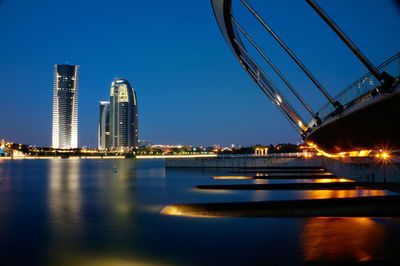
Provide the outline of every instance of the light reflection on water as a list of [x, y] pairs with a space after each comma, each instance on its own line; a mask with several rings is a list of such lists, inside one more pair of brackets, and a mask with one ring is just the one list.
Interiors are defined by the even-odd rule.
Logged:
[[[140, 231], [144, 225], [138, 222], [141, 213], [148, 211], [150, 207], [145, 204], [137, 204], [143, 200], [146, 201], [147, 193], [157, 190], [157, 196], [165, 192], [165, 169], [158, 167], [148, 168], [136, 167], [136, 160], [114, 160], [106, 161], [101, 164], [96, 160], [91, 162], [92, 166], [88, 167], [89, 161], [76, 159], [49, 160], [48, 171], [48, 195], [47, 199], [50, 225], [52, 232], [49, 233], [53, 243], [48, 252], [51, 257], [56, 257], [57, 265], [167, 265], [167, 263], [150, 258], [140, 252], [132, 252], [136, 255], [127, 254], [128, 242], [135, 246], [136, 240], [131, 241], [129, 237], [140, 237]], [[148, 181], [156, 183], [150, 189], [146, 189], [143, 197], [138, 187], [137, 179], [144, 178]], [[81, 246], [98, 246], [106, 249], [102, 255], [90, 252], [91, 248], [87, 250]], [[112, 243], [120, 247], [121, 252], [115, 252]], [[51, 260], [48, 264], [52, 265], [56, 262]]]
[[143, 258], [136, 256], [117, 256], [107, 255], [95, 253], [85, 253], [76, 252], [72, 253], [62, 254], [62, 255], [57, 263], [58, 266], [67, 266], [71, 265], [88, 266], [156, 266], [162, 266], [175, 265], [173, 264], [169, 264], [165, 262], [161, 261], [156, 258]]
[[385, 245], [387, 231], [384, 225], [377, 223], [373, 219], [364, 217], [354, 218], [329, 218], [320, 217], [316, 218], [311, 218], [307, 219], [300, 237], [302, 252], [304, 261], [367, 261], [381, 259], [385, 258], [387, 252]]
[[[253, 192], [253, 201], [264, 201], [267, 197], [268, 199], [268, 190], [256, 190], [254, 191]], [[266, 184], [270, 183], [268, 179], [256, 179], [252, 182], [255, 184]]]
[[[361, 262], [384, 259], [385, 252], [384, 244], [386, 236], [386, 228], [372, 219], [367, 217], [357, 217], [353, 218], [341, 217], [334, 218], [328, 217], [307, 218], [300, 239], [303, 256], [303, 260], [307, 262], [326, 261], [357, 261]], [[351, 197], [372, 196], [383, 196], [387, 194], [385, 190], [378, 190], [361, 189], [357, 190], [316, 190], [303, 192], [303, 197], [309, 199], [347, 198]], [[352, 182], [351, 180], [343, 179], [317, 179], [312, 182], [318, 183], [341, 182]]]
[[70, 236], [78, 233], [80, 229], [79, 225], [81, 222], [81, 211], [82, 199], [80, 187], [80, 164], [81, 160], [77, 159], [65, 160], [50, 160], [49, 163], [48, 197], [47, 201], [49, 206], [50, 221], [53, 221], [52, 226], [56, 235], [61, 235]]
[[314, 190], [304, 191], [302, 192], [305, 199], [317, 199], [338, 198], [358, 197], [365, 196], [383, 196], [387, 194], [388, 193], [384, 190], [375, 190], [361, 189], [357, 190]]
[[[283, 194], [284, 199], [311, 199], [385, 195], [385, 190], [344, 190], [298, 191], [286, 194], [279, 191], [229, 191], [225, 193], [193, 190], [194, 186], [202, 184], [228, 183], [233, 182], [228, 180], [213, 180], [212, 177], [227, 174], [222, 170], [195, 170], [191, 169], [165, 170], [161, 161], [113, 160], [91, 160], [59, 159], [0, 162], [0, 264], [75, 265], [264, 265], [267, 260], [272, 266], [280, 263], [298, 265], [304, 262], [345, 260], [356, 261], [384, 258], [400, 244], [400, 230], [398, 222], [390, 219], [350, 218], [310, 218], [306, 219], [250, 218], [226, 218], [212, 219], [159, 215], [160, 209], [168, 204], [179, 203], [222, 202], [280, 200]], [[237, 182], [259, 184], [276, 183], [280, 180], [233, 180]], [[304, 182], [330, 182], [330, 179], [315, 179]], [[383, 246], [387, 252], [382, 251]]]

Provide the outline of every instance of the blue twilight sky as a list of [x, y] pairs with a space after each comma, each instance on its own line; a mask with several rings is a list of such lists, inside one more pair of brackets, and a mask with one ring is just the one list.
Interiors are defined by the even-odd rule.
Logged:
[[[139, 139], [149, 139], [154, 144], [181, 144], [202, 145], [239, 143], [245, 145], [301, 141], [297, 133], [261, 92], [240, 65], [224, 41], [215, 20], [209, 0], [188, 0], [152, 1], [120, 0], [107, 1], [91, 0], [0, 0], [0, 91], [1, 95], [0, 128], [0, 137], [12, 141], [38, 145], [51, 145], [51, 125], [53, 76], [54, 64], [80, 64], [79, 96], [79, 145], [96, 147], [99, 106], [99, 101], [108, 99], [111, 80], [115, 77], [127, 78], [136, 91], [138, 98], [139, 122]], [[352, 55], [304, 1], [292, 0], [271, 1], [248, 0], [279, 34], [333, 96], [364, 74], [366, 70]], [[353, 40], [376, 66], [400, 51], [400, 9], [394, 0], [318, 0], [320, 4]], [[234, 13], [242, 24], [248, 27], [250, 32], [316, 111], [326, 102], [312, 85], [282, 51], [255, 22], [238, 1], [233, 0]]]

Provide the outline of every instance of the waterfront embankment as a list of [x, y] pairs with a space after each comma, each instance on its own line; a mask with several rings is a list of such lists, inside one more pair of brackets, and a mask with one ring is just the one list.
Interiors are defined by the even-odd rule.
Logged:
[[296, 166], [305, 167], [318, 167], [322, 168], [323, 162], [323, 157], [305, 158], [307, 157], [276, 157], [272, 156], [258, 157], [253, 156], [241, 157], [236, 157], [219, 157], [207, 158], [203, 157], [195, 158], [166, 158], [166, 168], [254, 168], [277, 167], [298, 167]]
[[275, 168], [284, 167], [288, 168], [309, 167], [319, 167], [324, 169], [338, 177], [345, 178], [365, 182], [400, 182], [400, 158], [389, 158], [384, 160], [373, 157], [358, 157], [336, 158], [330, 158], [321, 156], [311, 157], [276, 157], [272, 156], [258, 157], [225, 157], [203, 158], [172, 158], [166, 159], [166, 168], [256, 168]]

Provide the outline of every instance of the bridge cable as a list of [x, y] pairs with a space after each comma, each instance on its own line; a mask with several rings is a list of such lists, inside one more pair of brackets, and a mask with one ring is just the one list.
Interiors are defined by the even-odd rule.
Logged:
[[293, 87], [287, 80], [283, 75], [272, 62], [259, 47], [254, 41], [232, 16], [231, 16], [232, 21], [243, 34], [249, 41], [253, 46], [267, 62], [276, 73], [281, 79], [297, 98], [307, 110], [311, 115], [312, 117], [317, 118], [317, 116], [305, 102]]
[[[274, 105], [278, 107], [286, 118], [298, 133], [299, 135], [304, 136], [305, 132], [301, 129], [300, 130], [299, 126], [294, 120], [282, 106], [281, 107], [279, 102], [278, 102], [270, 91], [265, 89], [264, 86], [267, 87], [269, 86], [263, 84], [264, 82], [261, 83], [260, 80], [259, 76], [256, 75], [253, 70], [249, 67], [249, 71], [250, 75], [256, 83], [270, 100]], [[242, 57], [243, 60], [247, 63], [245, 59]]]
[[[303, 131], [306, 131], [306, 125], [303, 120], [300, 116], [285, 98], [280, 92], [270, 79], [268, 78], [258, 65], [249, 55], [242, 45], [235, 39], [234, 40], [234, 41], [245, 55], [249, 58], [254, 65], [261, 74], [262, 77], [269, 83], [272, 88], [268, 90], [272, 90], [271, 94], [272, 92], [274, 95], [274, 99], [279, 97], [281, 99], [277, 101], [279, 105], [284, 104], [283, 106], [288, 109], [288, 111], [291, 113], [287, 114], [295, 121], [297, 126]], [[281, 107], [281, 109], [285, 109], [283, 108]], [[304, 126], [304, 130], [302, 126]]]
[[239, 47], [242, 51], [246, 57], [250, 59], [252, 64], [256, 67], [258, 73], [258, 77], [262, 77], [266, 81], [262, 80], [264, 84], [265, 83], [268, 83], [269, 90], [271, 90], [274, 95], [274, 97], [277, 101], [279, 105], [282, 105], [292, 114], [290, 115], [293, 119], [297, 124], [298, 122], [300, 129], [302, 124], [306, 129], [304, 121], [301, 117], [282, 94], [279, 90], [275, 85], [268, 77], [254, 60], [248, 53], [240, 43], [235, 39], [234, 40], [234, 41]]
[[306, 0], [308, 3], [316, 12], [328, 25], [339, 37], [348, 47], [355, 55], [364, 65], [375, 77], [379, 81], [383, 80], [391, 84], [394, 80], [390, 75], [385, 72], [380, 73], [379, 71], [368, 59], [357, 47], [343, 31], [339, 27], [327, 14], [314, 0]]
[[318, 81], [311, 73], [301, 62], [294, 54], [285, 44], [276, 34], [272, 29], [257, 13], [245, 0], [240, 0], [254, 16], [264, 27], [270, 34], [280, 45], [296, 63], [310, 79], [321, 92], [338, 111], [342, 109], [342, 105], [338, 102], [334, 100], [322, 86]]

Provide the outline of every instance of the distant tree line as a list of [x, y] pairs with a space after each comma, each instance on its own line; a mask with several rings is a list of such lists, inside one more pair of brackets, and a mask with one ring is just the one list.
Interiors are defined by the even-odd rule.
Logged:
[[[291, 153], [300, 152], [303, 150], [300, 150], [298, 145], [289, 143], [279, 143], [281, 144], [275, 145], [275, 146], [271, 144], [267, 146], [268, 148], [268, 153]], [[216, 152], [219, 154], [253, 154], [255, 153], [254, 146], [250, 147], [243, 147], [239, 149], [235, 149], [223, 150]], [[254, 145], [257, 146], [262, 146], [260, 145]]]

